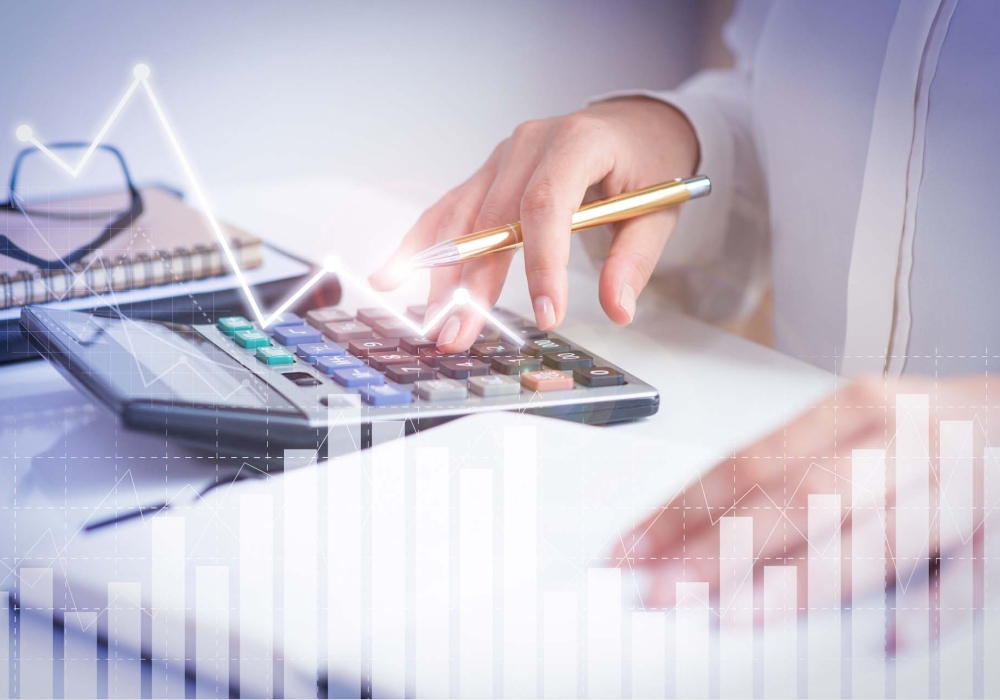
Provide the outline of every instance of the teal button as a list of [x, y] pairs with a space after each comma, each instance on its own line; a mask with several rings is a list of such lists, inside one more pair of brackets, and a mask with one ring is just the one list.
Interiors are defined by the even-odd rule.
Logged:
[[237, 344], [245, 348], [263, 348], [271, 345], [271, 340], [267, 335], [260, 331], [254, 330], [243, 330], [235, 332], [234, 337]]
[[230, 316], [221, 318], [217, 322], [217, 327], [220, 331], [229, 336], [233, 336], [238, 331], [253, 330], [253, 325], [249, 320], [241, 316]]
[[255, 354], [256, 358], [268, 365], [285, 365], [294, 363], [294, 355], [286, 349], [279, 347], [259, 347]]

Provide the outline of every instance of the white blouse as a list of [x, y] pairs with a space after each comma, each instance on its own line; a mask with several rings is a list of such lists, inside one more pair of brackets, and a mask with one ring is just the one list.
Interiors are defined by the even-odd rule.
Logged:
[[753, 305], [769, 276], [774, 285], [775, 347], [817, 365], [847, 374], [885, 371], [944, 375], [989, 370], [986, 357], [1000, 348], [1000, 206], [1000, 4], [992, 0], [856, 0], [834, 3], [753, 0], [739, 3], [724, 33], [736, 60], [734, 69], [700, 72], [674, 92], [633, 91], [670, 102], [688, 116], [702, 148], [699, 171], [713, 178], [713, 195], [686, 206], [678, 229], [666, 249], [657, 274], [683, 279], [692, 310], [705, 317]]

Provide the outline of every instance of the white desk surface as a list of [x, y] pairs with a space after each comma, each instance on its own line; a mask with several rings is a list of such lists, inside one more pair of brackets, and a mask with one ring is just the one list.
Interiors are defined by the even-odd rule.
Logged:
[[[43, 361], [0, 367], [3, 407], [0, 419], [0, 455], [6, 473], [0, 498], [7, 516], [15, 518], [22, 547], [10, 552], [11, 543], [0, 543], [0, 556], [32, 566], [66, 557], [76, 526], [97, 511], [179, 498], [197, 500], [191, 488], [202, 489], [232, 467], [219, 465], [165, 438], [124, 432], [110, 415], [92, 405]], [[834, 376], [666, 309], [662, 300], [643, 296], [634, 325], [623, 330], [606, 319], [596, 299], [596, 276], [576, 246], [571, 267], [571, 307], [564, 334], [645, 379], [661, 391], [661, 410], [650, 419], [604, 428], [580, 428], [626, 444], [633, 438], [660, 442], [666, 451], [681, 445], [722, 457], [786, 421], [836, 387]], [[316, 261], [335, 253], [359, 275], [368, 273], [384, 258], [421, 209], [419, 205], [388, 197], [369, 188], [331, 179], [234, 189], [214, 196], [217, 215]], [[518, 258], [500, 303], [524, 314], [530, 309]], [[548, 472], [549, 487], [559, 472], [587, 459], [587, 439], [565, 445], [557, 458], [565, 461]], [[424, 299], [425, 277], [393, 297], [402, 301]], [[356, 307], [362, 300], [357, 290], [345, 289], [345, 304]], [[29, 540], [39, 543], [25, 560], [24, 543]], [[123, 543], [134, 540], [118, 527]], [[21, 506], [14, 517], [8, 507]]]

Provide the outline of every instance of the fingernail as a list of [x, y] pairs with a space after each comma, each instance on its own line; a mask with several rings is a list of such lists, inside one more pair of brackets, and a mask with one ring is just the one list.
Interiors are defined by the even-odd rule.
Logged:
[[635, 291], [631, 285], [626, 282], [622, 285], [619, 296], [618, 303], [619, 307], [628, 315], [628, 323], [632, 321], [634, 317], [636, 309], [636, 296]]
[[456, 316], [451, 316], [444, 324], [438, 336], [438, 346], [449, 344], [455, 341], [461, 326], [460, 319]]
[[535, 298], [533, 304], [533, 308], [536, 320], [536, 324], [539, 329], [546, 330], [554, 326], [556, 322], [554, 308], [551, 299], [543, 295]]

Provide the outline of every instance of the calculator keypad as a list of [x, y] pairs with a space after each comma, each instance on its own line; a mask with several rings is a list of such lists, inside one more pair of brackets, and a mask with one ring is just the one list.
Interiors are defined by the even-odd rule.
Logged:
[[[435, 404], [456, 404], [498, 397], [512, 398], [524, 393], [572, 390], [576, 386], [587, 388], [615, 387], [626, 383], [625, 375], [614, 368], [597, 366], [593, 357], [504, 310], [496, 310], [497, 316], [526, 340], [519, 346], [486, 327], [468, 353], [444, 355], [429, 338], [415, 336], [411, 327], [386, 310], [377, 308], [359, 309], [356, 315], [335, 307], [309, 310], [305, 320], [292, 313], [281, 314], [264, 332], [242, 316], [221, 317], [215, 326], [224, 336], [268, 367], [282, 368], [283, 377], [297, 386], [326, 392], [338, 386], [340, 391], [358, 394], [370, 406], [403, 406], [417, 400]], [[422, 305], [407, 308], [408, 316], [420, 322], [426, 310]]]

